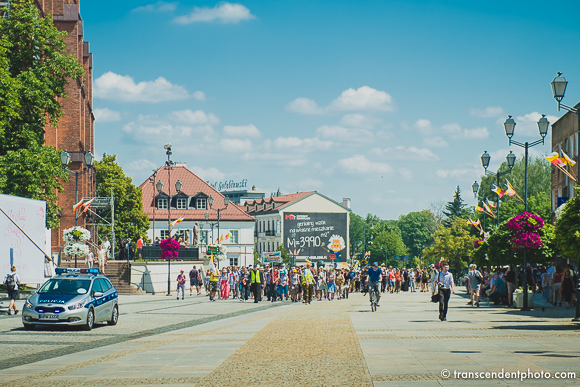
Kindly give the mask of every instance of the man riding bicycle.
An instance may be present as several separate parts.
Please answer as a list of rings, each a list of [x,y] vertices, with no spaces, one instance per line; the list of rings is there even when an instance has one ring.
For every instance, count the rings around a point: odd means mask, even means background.
[[[371,268],[368,269],[368,284],[369,298],[372,303],[371,293],[373,288],[375,289],[377,300],[377,306],[379,306],[380,296],[381,298],[379,289],[381,278],[381,269],[378,268],[378,263],[374,262]]]

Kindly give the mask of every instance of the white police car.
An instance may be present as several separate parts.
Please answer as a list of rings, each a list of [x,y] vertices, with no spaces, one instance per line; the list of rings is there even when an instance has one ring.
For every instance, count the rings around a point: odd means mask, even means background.
[[[62,325],[81,326],[87,330],[91,330],[95,323],[106,322],[111,325],[117,325],[119,313],[118,304],[118,293],[106,276],[99,274],[99,269],[81,269],[55,268],[56,275],[43,284],[25,303],[22,313],[22,321],[26,329],[34,329],[36,325]]]

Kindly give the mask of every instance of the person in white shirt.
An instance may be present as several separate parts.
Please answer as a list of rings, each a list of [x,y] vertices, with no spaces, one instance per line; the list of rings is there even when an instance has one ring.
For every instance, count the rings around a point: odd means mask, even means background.
[[[103,245],[99,245],[98,258],[99,271],[103,274],[104,274],[104,271],[107,259],[106,260],[107,251],[104,247]]]
[[[446,262],[442,262],[442,269],[437,275],[435,279],[435,283],[437,283],[439,287],[439,319],[442,321],[446,321],[446,317],[448,309],[448,304],[450,297],[451,292],[454,294],[454,283],[452,274],[448,271],[449,269],[449,264]]]
[[[104,239],[104,243],[103,241],[102,246],[105,250],[106,258],[109,258],[110,256],[111,245],[108,239],[108,237],[105,237]]]

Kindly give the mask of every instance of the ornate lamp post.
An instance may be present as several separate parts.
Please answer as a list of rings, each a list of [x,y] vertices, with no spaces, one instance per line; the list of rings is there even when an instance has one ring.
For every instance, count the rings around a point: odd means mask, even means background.
[[[562,108],[567,111],[576,114],[578,120],[577,135],[578,142],[577,144],[578,166],[578,170],[580,174],[580,113],[579,109],[562,104],[561,102],[564,97],[568,81],[563,77],[561,72],[558,72],[556,76],[551,83],[552,90],[553,96],[556,100],[558,104],[558,112]],[[575,317],[572,321],[580,321],[580,276],[578,276],[578,281],[576,285],[576,310]]]
[[[170,173],[173,162],[171,159],[172,152],[171,148],[171,144],[166,144],[164,148],[169,159],[165,162],[168,169],[168,177],[169,181],[168,190],[168,201],[167,205],[168,213],[168,238],[172,237],[171,236],[171,202],[172,197],[170,191],[171,186]],[[167,296],[171,296],[171,287],[170,266],[171,258],[169,257],[167,258],[168,264]],[[158,193],[163,192],[163,184],[161,180],[157,180],[156,186]],[[178,194],[180,192],[182,187],[182,183],[178,180],[175,184],[175,188]]]
[[[78,184],[79,176],[89,172],[94,165],[94,156],[89,150],[84,156],[84,160],[86,167],[80,171],[71,171],[67,168],[71,161],[71,155],[65,150],[60,156],[61,162],[67,173],[75,175],[75,204],[79,202],[78,197]],[[75,211],[75,226],[79,225],[78,224],[78,212]],[[77,257],[75,254],[75,268],[77,268]]]
[[[499,181],[500,177],[511,172],[515,163],[515,159],[516,157],[511,151],[506,157],[509,169],[504,171],[500,171],[499,168],[495,173],[487,170],[491,157],[485,150],[484,153],[481,157],[482,165],[484,168],[486,175],[491,175],[496,177],[496,185],[499,187],[500,182]],[[500,197],[498,193],[498,196],[496,208],[496,226],[500,225],[499,224]]]
[[[547,134],[548,130],[550,124],[543,114],[538,123],[538,127],[541,138],[531,143],[527,142],[523,143],[512,140],[516,124],[510,115],[504,123],[505,132],[509,140],[509,145],[515,145],[525,149],[525,154],[524,158],[525,164],[524,187],[524,211],[527,212],[528,182],[528,175],[527,171],[528,167],[528,148],[541,144],[544,144],[544,140]],[[529,310],[528,304],[527,273],[527,247],[524,247],[523,255],[524,261],[523,292],[523,311]]]
[[[213,208],[214,199],[211,195],[208,199],[208,201],[210,208],[216,211],[217,211],[217,219],[218,239],[219,244],[221,244],[220,227],[220,223],[221,217],[220,212],[228,208],[229,203],[229,199],[227,196],[223,198],[224,203],[224,207],[220,208]],[[219,270],[219,260],[217,260],[218,265],[217,266]]]

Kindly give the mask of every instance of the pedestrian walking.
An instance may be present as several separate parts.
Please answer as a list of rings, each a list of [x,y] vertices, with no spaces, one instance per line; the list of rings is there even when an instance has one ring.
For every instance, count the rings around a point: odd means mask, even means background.
[[[314,275],[313,275],[310,262],[306,262],[306,268],[302,272],[302,286],[304,294],[304,303],[310,304],[312,300],[313,295],[314,283]]]
[[[192,269],[189,273],[190,283],[190,295],[191,297],[193,293],[193,289],[195,288],[197,293],[197,297],[201,295],[200,289],[201,291],[200,285],[201,275],[200,271],[196,268],[195,264]]]
[[[177,278],[177,298],[179,301],[179,295],[181,289],[181,297],[182,301],[184,299],[185,291],[186,277],[184,273],[184,270],[181,270],[180,273]]]
[[[17,268],[13,265],[11,268],[11,273],[7,274],[4,280],[4,285],[5,283],[7,294],[8,292],[9,304],[8,313],[10,316],[12,309],[15,315],[19,312],[16,306],[15,300],[18,298],[18,291],[21,284],[21,280],[20,276],[17,272]]]
[[[99,249],[97,257],[98,259],[98,264],[100,273],[104,274],[107,261],[107,251],[103,244],[101,244],[100,246],[99,244]]]
[[[263,278],[263,274],[260,270],[260,266],[256,265],[254,269],[251,272],[250,278],[252,291],[254,298],[254,303],[257,303],[261,301],[262,289]]]
[[[477,270],[477,266],[474,264],[470,264],[469,271],[467,276],[468,284],[468,288],[471,296],[470,300],[470,304],[474,307],[475,306],[479,307],[479,299],[481,283],[483,281],[483,277],[481,273]]]
[[[449,264],[446,262],[442,262],[442,270],[437,274],[435,283],[436,283],[438,287],[439,297],[439,319],[442,321],[446,321],[446,317],[448,309],[448,304],[450,297],[451,293],[455,293],[454,290],[454,283],[452,274],[448,271],[449,269]]]
[[[209,293],[210,301],[215,301],[215,295],[218,290],[219,273],[217,268],[216,267],[214,262],[213,261],[210,263],[209,278]]]

